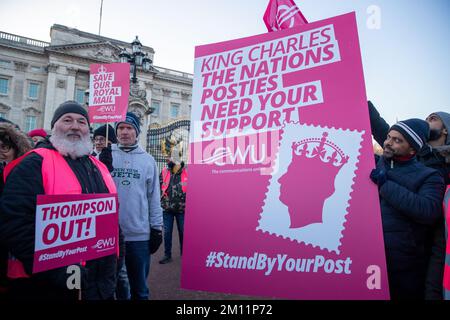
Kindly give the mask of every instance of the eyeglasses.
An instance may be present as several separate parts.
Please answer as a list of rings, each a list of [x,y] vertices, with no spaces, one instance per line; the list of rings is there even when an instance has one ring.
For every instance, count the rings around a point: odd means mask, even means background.
[[[2,153],[6,153],[10,151],[11,150],[11,146],[9,145],[4,145],[2,142],[0,145],[0,152]]]

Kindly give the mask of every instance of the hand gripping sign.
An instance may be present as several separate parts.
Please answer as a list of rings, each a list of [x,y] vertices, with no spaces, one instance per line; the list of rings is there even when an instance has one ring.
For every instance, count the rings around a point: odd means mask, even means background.
[[[37,199],[35,249],[33,269],[33,273],[39,272],[78,263],[117,253],[118,245],[118,219],[117,194],[82,194],[78,195],[39,195]]]
[[[379,203],[377,189],[369,178],[374,162],[371,134],[355,14],[351,13],[298,27],[196,48],[191,120],[189,194],[187,198],[182,273],[182,288],[295,299],[385,299],[389,297]]]

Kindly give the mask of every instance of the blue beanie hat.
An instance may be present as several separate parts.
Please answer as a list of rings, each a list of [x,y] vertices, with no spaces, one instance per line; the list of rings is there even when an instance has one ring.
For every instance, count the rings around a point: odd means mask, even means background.
[[[429,135],[430,129],[428,122],[420,119],[410,119],[401,121],[392,126],[389,131],[394,130],[400,132],[408,142],[412,148],[418,152],[429,139]]]
[[[138,116],[133,113],[129,112],[127,112],[125,120],[117,123],[116,126],[116,132],[117,134],[117,129],[120,124],[122,123],[126,123],[133,126],[136,132],[136,136],[139,136],[140,132],[140,122]]]

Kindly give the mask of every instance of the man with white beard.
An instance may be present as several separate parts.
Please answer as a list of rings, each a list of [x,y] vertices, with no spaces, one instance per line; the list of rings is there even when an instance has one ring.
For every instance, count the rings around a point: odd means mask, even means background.
[[[35,149],[31,151],[9,168],[3,193],[0,203],[0,243],[7,247],[16,262],[10,265],[8,272],[15,275],[15,279],[11,281],[11,300],[76,300],[79,296],[79,290],[68,290],[67,279],[73,274],[64,267],[38,273],[32,275],[35,234],[36,195],[69,194],[117,193],[114,183],[106,166],[94,157],[90,156],[91,148],[88,115],[85,109],[74,101],[66,101],[57,108],[51,121],[52,135]],[[81,298],[87,300],[114,299],[116,263],[117,256],[113,254],[105,257],[88,261],[79,266],[81,270]]]

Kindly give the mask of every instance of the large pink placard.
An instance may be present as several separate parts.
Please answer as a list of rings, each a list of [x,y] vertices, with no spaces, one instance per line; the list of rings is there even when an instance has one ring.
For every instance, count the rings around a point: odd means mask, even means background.
[[[88,109],[90,123],[96,123],[113,122],[124,121],[128,107],[129,91],[129,79],[130,65],[127,63],[113,63],[111,64],[96,64],[90,65],[90,69],[89,110]]]
[[[186,289],[298,299],[389,299],[389,294],[377,187],[368,178],[375,165],[355,13],[344,15],[289,29],[226,42],[196,47],[190,144],[189,189],[187,196],[181,285]]]
[[[118,253],[118,207],[117,194],[81,194],[79,195],[38,195],[37,200],[35,238],[35,249],[33,269],[33,273],[44,271],[82,262]]]

